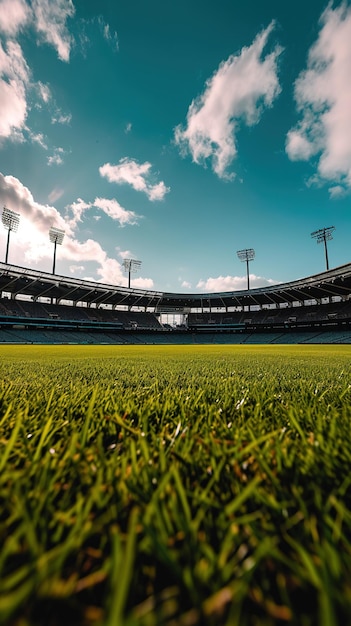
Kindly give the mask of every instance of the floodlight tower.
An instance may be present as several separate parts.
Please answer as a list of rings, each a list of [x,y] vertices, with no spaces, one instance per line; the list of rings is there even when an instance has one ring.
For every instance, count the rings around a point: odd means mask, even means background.
[[[56,249],[57,245],[61,245],[63,241],[65,233],[66,232],[55,227],[51,227],[49,231],[49,233],[50,241],[55,244],[54,245],[53,268],[52,273],[55,274],[56,256]]]
[[[133,259],[124,259],[123,264],[124,269],[127,274],[128,272],[128,288],[130,288],[131,278],[131,273],[136,273],[140,267],[141,265],[141,261]]]
[[[4,226],[8,231],[6,251],[5,260],[6,265],[8,261],[10,233],[12,231],[16,232],[18,229],[20,219],[20,215],[11,210],[4,206],[2,214],[2,222]]]
[[[245,261],[246,262],[247,274],[247,290],[251,289],[250,288],[249,275],[249,262],[255,259],[255,253],[254,249],[250,248],[251,249],[245,249],[237,251],[237,255],[239,259],[243,262]]]
[[[333,239],[333,238],[332,234],[335,229],[334,225],[329,227],[325,227],[311,233],[311,237],[317,240],[317,243],[324,243],[325,253],[326,265],[326,269],[329,270],[329,265],[327,245],[327,241],[329,241]]]

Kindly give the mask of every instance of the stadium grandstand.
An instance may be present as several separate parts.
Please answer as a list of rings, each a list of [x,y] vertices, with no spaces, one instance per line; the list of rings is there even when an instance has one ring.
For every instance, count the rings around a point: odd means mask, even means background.
[[[0,262],[0,343],[105,343],[109,344],[142,343],[351,343],[351,263],[312,276],[287,283],[246,290],[217,293],[195,294],[173,293],[111,285],[28,269]],[[175,327],[162,323],[166,315],[173,315],[179,322]]]

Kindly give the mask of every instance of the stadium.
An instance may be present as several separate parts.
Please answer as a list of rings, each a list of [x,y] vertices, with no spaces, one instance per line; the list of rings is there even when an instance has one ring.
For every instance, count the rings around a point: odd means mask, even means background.
[[[52,233],[55,245],[52,273],[8,264],[8,245],[4,262],[0,264],[0,485],[1,503],[0,622],[12,626],[185,626],[277,626],[284,623],[329,626],[350,623],[351,452],[350,427],[351,263],[289,282],[250,289],[248,266],[247,289],[217,293],[174,293],[130,287],[120,286],[60,275],[55,272],[56,233]]]
[[[218,293],[188,294],[166,292],[111,285],[38,271],[0,262],[0,343],[81,343],[90,344],[219,343],[351,343],[351,263],[291,282],[260,288]],[[174,324],[165,323],[170,318]]]

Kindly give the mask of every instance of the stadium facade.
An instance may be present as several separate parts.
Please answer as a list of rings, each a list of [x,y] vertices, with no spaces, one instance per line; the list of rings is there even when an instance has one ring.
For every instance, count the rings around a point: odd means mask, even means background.
[[[168,332],[167,339],[174,341],[182,335],[181,341],[206,335],[204,341],[219,339],[224,342],[224,336],[229,334],[233,342],[248,342],[251,335],[259,341],[259,335],[265,335],[270,342],[285,342],[290,334],[289,342],[303,333],[305,343],[309,332],[322,342],[350,343],[351,333],[351,263],[311,276],[293,281],[255,289],[215,293],[189,294],[130,288],[47,273],[0,262],[0,342],[14,341],[51,342],[56,336],[57,342],[87,342],[128,343],[156,343]],[[163,314],[176,314],[183,323],[174,332],[160,323]],[[272,338],[281,333],[281,341]]]

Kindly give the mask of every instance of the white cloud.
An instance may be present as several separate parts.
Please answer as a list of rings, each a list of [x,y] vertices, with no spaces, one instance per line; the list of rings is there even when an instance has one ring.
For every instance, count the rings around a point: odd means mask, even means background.
[[[18,33],[29,21],[31,17],[31,10],[25,0],[0,0],[0,30],[6,37],[15,37]]]
[[[96,34],[95,29],[97,25],[100,33],[111,49],[115,52],[119,52],[119,44],[117,32],[112,30],[109,24],[105,20],[102,14],[88,19],[80,18],[80,30],[78,37],[80,45],[80,49],[84,57],[86,57],[88,49],[92,47]],[[91,27],[94,27],[93,35],[91,32]]]
[[[63,261],[68,261],[70,270],[79,271],[85,262],[92,262],[97,265],[96,274],[106,283],[127,285],[127,278],[124,274],[122,265],[116,260],[110,258],[98,242],[92,239],[88,239],[82,242],[78,240],[75,230],[78,220],[78,213],[92,206],[80,199],[72,205],[76,210],[76,221],[64,220],[55,207],[47,205],[42,205],[34,200],[32,193],[16,178],[12,176],[5,176],[0,173],[0,204],[20,214],[20,223],[18,232],[14,233],[11,239],[9,258],[10,263],[22,266],[26,264],[32,265],[41,263],[44,259],[51,262],[53,252],[51,243],[49,239],[49,229],[53,226],[63,229],[65,233],[63,244],[57,248],[57,259]],[[133,282],[134,286],[153,288],[153,283],[152,279],[140,277]],[[3,249],[6,236],[5,229],[0,229],[0,244]]]
[[[101,281],[108,284],[120,284],[127,285],[127,279],[124,275],[122,266],[118,261],[114,259],[109,258],[98,268],[97,273],[100,277]]]
[[[91,208],[92,204],[86,202],[79,197],[76,201],[66,207],[67,214],[66,219],[70,225],[71,229],[75,229],[78,223],[82,221],[82,215],[87,209]],[[68,217],[70,213],[72,213],[72,217]]]
[[[73,40],[66,26],[67,19],[73,17],[75,10],[72,0],[32,0],[32,6],[34,17],[34,23],[38,34],[43,41],[53,46],[56,50],[59,58],[63,61],[69,62],[71,45]]]
[[[28,188],[23,185],[18,179],[12,176],[5,176],[0,173],[0,204],[20,214],[20,223],[18,231],[12,239],[11,243],[10,262],[23,265],[23,260],[26,262],[39,261],[52,255],[51,246],[49,240],[49,228],[53,226],[63,229],[67,232],[67,227],[59,212],[54,207],[47,205],[42,205],[36,202]]]
[[[99,264],[103,264],[106,260],[107,256],[106,253],[98,242],[89,238],[83,242],[78,241],[75,237],[68,237],[64,242],[64,247],[62,247],[62,252],[61,257],[77,262],[93,260]]]
[[[247,276],[227,276],[221,276],[214,278],[211,277],[205,280],[202,279],[198,282],[197,287],[205,292],[219,292],[243,290],[247,290]],[[250,273],[250,288],[257,288],[278,283],[273,279],[267,279]]]
[[[54,153],[46,159],[49,166],[55,165],[59,165],[63,164],[63,160],[64,150],[62,147],[58,147],[54,149]]]
[[[286,151],[289,157],[292,161],[303,160],[308,160],[312,156],[318,151],[318,142],[317,137],[314,143],[311,143],[304,134],[307,130],[307,125],[301,123],[298,129],[293,129],[288,132],[287,136],[286,147]]]
[[[33,222],[38,232],[47,234],[51,226],[62,228],[67,231],[66,224],[57,209],[52,206],[39,204],[34,199],[29,189],[22,184],[18,179],[12,176],[5,176],[0,172],[0,206],[6,205],[10,209],[21,214],[21,217]]]
[[[70,124],[73,116],[69,113],[63,113],[56,103],[52,95],[51,90],[48,84],[45,84],[40,81],[37,82],[36,87],[40,100],[47,106],[50,112],[51,116],[51,124]],[[34,106],[38,109],[42,108],[41,102],[37,102]]]
[[[125,127],[125,132],[127,135],[130,131],[131,133],[132,127],[132,123],[130,122],[128,122]]]
[[[0,30],[5,32],[4,42],[0,44],[0,139],[23,142],[29,140],[38,143],[42,148],[47,149],[47,143],[42,132],[33,132],[27,125],[27,120],[30,109],[28,102],[28,95],[31,91],[36,100],[31,107],[41,109],[43,104],[54,110],[52,117],[52,123],[68,124],[71,120],[71,115],[62,113],[53,100],[50,88],[47,84],[40,81],[33,83],[30,69],[24,57],[22,49],[18,42],[11,36],[16,34],[21,26],[30,24],[31,11],[25,11],[26,5],[18,0],[11,0],[10,6],[7,0],[0,1]],[[46,15],[47,7],[47,0],[36,0],[33,6],[38,15]],[[60,164],[62,159],[61,149],[57,149],[52,156],[48,158],[48,165]],[[55,13],[54,6],[59,10],[63,4],[61,0],[58,5],[51,3],[49,9]],[[13,22],[7,22],[7,10],[13,18]],[[49,24],[48,28],[54,28],[54,22]]]
[[[26,89],[30,78],[30,74],[28,66],[23,56],[21,48],[16,42],[8,40],[6,51],[0,43],[0,106],[1,110],[0,123],[0,138],[23,139],[22,131],[24,131],[27,114]]]
[[[107,258],[100,268],[98,268],[97,273],[100,277],[101,281],[108,284],[122,285],[127,286],[128,282],[128,278],[124,273],[123,268],[119,262],[114,259]],[[150,289],[154,288],[154,283],[152,279],[148,278],[137,277],[131,280],[131,287]]]
[[[351,188],[351,83],[350,79],[351,57],[351,7],[347,7],[346,3],[342,3],[338,8],[334,9],[329,5],[322,15],[320,21],[321,27],[318,38],[309,51],[307,67],[299,76],[295,84],[295,97],[297,108],[301,115],[301,121],[287,134],[286,151],[291,160],[307,160],[317,155],[317,174],[319,181],[333,181],[337,184],[332,195],[340,194],[340,187]]]
[[[41,98],[46,105],[50,100],[51,98],[51,91],[49,86],[39,81],[37,84],[38,90]]]
[[[181,282],[181,287],[183,288],[190,289],[191,287],[191,283],[189,283],[189,282],[185,280]]]
[[[237,155],[236,135],[241,121],[250,126],[258,122],[265,107],[270,107],[280,91],[277,73],[277,62],[282,49],[276,45],[273,51],[262,58],[263,51],[274,25],[273,21],[269,26],[258,35],[250,47],[244,47],[238,55],[232,55],[225,61],[221,63],[218,69],[206,83],[205,92],[190,104],[187,116],[187,124],[185,128],[180,125],[175,128],[175,140],[184,154],[189,151],[195,163],[203,163],[211,157],[214,172],[221,178],[232,178],[234,174],[229,175],[227,169]]]
[[[98,22],[100,27],[103,34],[104,39],[109,43],[110,43],[115,50],[118,51],[119,49],[118,35],[116,31],[112,32],[111,32],[109,24],[105,22],[101,15],[100,17],[99,15]]]
[[[131,287],[143,289],[151,289],[154,287],[154,283],[152,279],[150,278],[145,278],[140,277],[132,279],[131,280]]]
[[[47,150],[48,147],[44,136],[43,133],[35,133],[31,131],[31,130],[27,128],[29,138],[30,138],[33,143],[37,143],[39,145],[44,149]]]
[[[93,207],[101,210],[112,219],[118,221],[122,227],[127,224],[132,225],[136,224],[140,216],[131,211],[128,211],[121,206],[115,199],[97,198],[92,202],[87,203],[83,199],[79,198],[76,201],[66,207],[66,219],[72,229],[75,229],[79,222],[82,222],[82,216],[87,210]],[[100,216],[93,216],[95,220],[100,219]],[[118,251],[119,255],[122,256],[122,252]]]
[[[67,19],[74,16],[75,10],[72,0],[32,0],[28,3],[24,0],[0,0],[0,32],[3,36],[3,40],[0,44],[0,106],[1,110],[0,127],[0,139],[7,139],[24,142],[27,138],[40,144],[43,148],[47,147],[40,132],[34,133],[26,126],[26,122],[30,108],[41,108],[42,104],[50,105],[55,112],[52,118],[53,123],[68,124],[71,120],[71,115],[62,113],[52,100],[51,92],[49,86],[41,82],[35,83],[31,82],[31,73],[20,46],[16,39],[20,32],[33,28],[40,40],[53,46],[61,60],[68,61],[73,40],[66,26]],[[28,94],[31,90],[38,98],[28,107]],[[48,159],[49,164],[61,162],[58,153]]]
[[[345,196],[347,193],[346,188],[340,185],[336,185],[331,187],[328,190],[331,199],[332,198],[337,198]]]
[[[121,227],[127,224],[136,224],[140,216],[139,216],[132,211],[128,211],[121,206],[116,199],[96,198],[93,203],[94,206],[100,209],[113,219],[119,222]]]
[[[135,258],[135,255],[129,250],[122,250],[118,247],[117,246],[116,251],[118,254],[122,259]]]
[[[118,165],[105,164],[99,168],[100,176],[107,178],[108,182],[113,182],[119,184],[130,184],[135,190],[144,192],[151,201],[162,200],[166,194],[170,189],[166,187],[165,183],[162,181],[158,183],[153,183],[151,172],[151,165],[148,161],[141,164],[134,160],[127,157],[120,160]]]
[[[83,265],[71,265],[69,268],[70,272],[73,274],[78,273],[76,272],[81,273],[85,270],[85,266]]]
[[[51,122],[53,124],[61,124],[65,125],[65,124],[69,125],[72,119],[72,115],[70,113],[66,114],[64,114],[58,109],[57,108],[55,113],[52,117]]]

